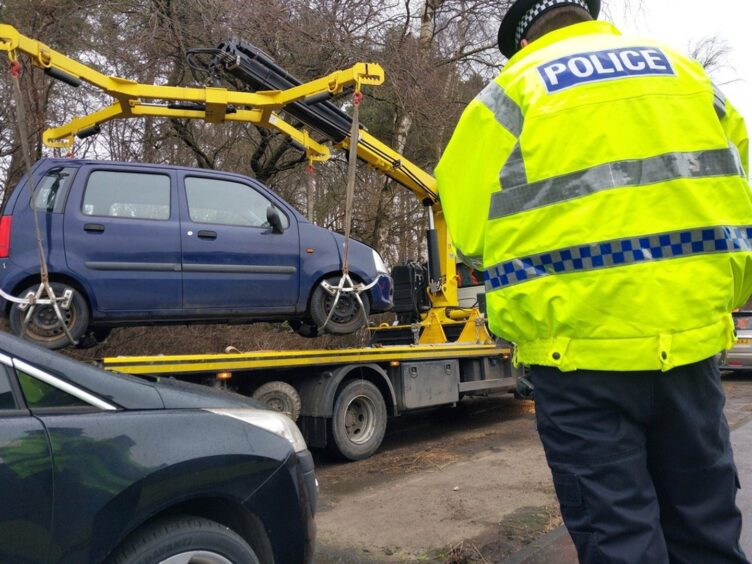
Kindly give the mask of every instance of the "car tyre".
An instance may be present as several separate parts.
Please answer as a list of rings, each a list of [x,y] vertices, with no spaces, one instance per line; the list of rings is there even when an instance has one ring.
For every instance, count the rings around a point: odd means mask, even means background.
[[[335,298],[319,284],[313,292],[311,300],[309,314],[315,326],[323,329],[328,333],[344,335],[353,333],[365,325],[370,311],[370,301],[367,292],[360,294],[365,315],[354,296],[350,294],[342,294],[328,323],[324,326]],[[326,281],[331,285],[336,285],[340,282],[338,278],[330,278]]]
[[[252,397],[271,409],[285,414],[295,422],[300,415],[302,407],[302,403],[300,395],[294,387],[286,382],[278,381],[271,381],[262,385],[254,391]]]
[[[146,526],[129,537],[108,562],[112,564],[187,564],[198,562],[204,564],[260,564],[259,560],[252,548],[242,537],[224,525],[204,518],[187,516],[179,516],[160,520]]]
[[[49,349],[59,349],[71,344],[60,322],[57,318],[53,307],[49,305],[38,305],[24,331],[23,338]],[[57,296],[62,296],[65,291],[72,290],[72,296],[70,307],[66,310],[61,310],[69,331],[74,340],[79,341],[88,328],[90,316],[86,300],[80,292],[66,284],[58,282],[49,283]],[[21,336],[23,322],[26,312],[21,310],[16,303],[10,308],[9,319],[10,328],[15,335]],[[17,297],[24,297],[30,292],[36,292],[39,286],[35,284],[25,288]]]
[[[330,452],[336,456],[352,461],[366,459],[376,452],[383,440],[387,424],[387,411],[383,396],[377,387],[371,382],[364,380],[353,380],[346,384],[339,393],[335,401],[328,445]]]

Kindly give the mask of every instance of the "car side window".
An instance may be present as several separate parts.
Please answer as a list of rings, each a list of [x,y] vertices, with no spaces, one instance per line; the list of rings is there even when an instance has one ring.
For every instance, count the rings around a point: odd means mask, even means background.
[[[194,177],[187,177],[185,181],[186,195],[188,204],[190,219],[197,223],[207,223],[249,227],[270,228],[267,219],[267,209],[274,204],[267,198],[256,190],[245,184],[223,180]],[[289,219],[280,211],[279,215],[285,230],[289,225]]]
[[[36,210],[44,212],[50,212],[61,213],[64,208],[67,194],[73,177],[77,169],[74,167],[54,167],[46,172],[44,176],[34,187],[35,194],[34,201],[34,206]]]
[[[91,407],[87,403],[51,385],[46,383],[23,371],[17,369],[16,371],[23,395],[29,408],[54,408],[77,407]]]
[[[14,410],[18,408],[10,381],[10,377],[5,366],[0,365],[0,411],[10,410]]]
[[[88,177],[83,200],[82,209],[83,215],[158,220],[168,220],[170,215],[170,177],[162,174],[143,173],[101,170],[92,172]]]

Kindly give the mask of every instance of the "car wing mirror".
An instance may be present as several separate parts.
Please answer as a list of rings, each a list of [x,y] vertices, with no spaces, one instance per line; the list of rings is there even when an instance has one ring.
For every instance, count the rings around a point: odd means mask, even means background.
[[[270,205],[267,209],[266,215],[267,221],[271,227],[273,233],[282,233],[284,230],[281,218],[278,211],[275,207]]]

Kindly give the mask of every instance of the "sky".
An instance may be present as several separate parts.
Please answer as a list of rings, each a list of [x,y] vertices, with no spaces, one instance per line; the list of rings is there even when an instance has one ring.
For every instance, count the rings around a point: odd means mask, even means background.
[[[731,49],[728,59],[728,67],[711,76],[745,119],[749,130],[752,126],[752,29],[750,25],[750,0],[643,0],[640,13],[626,13],[619,5],[626,6],[627,0],[611,0],[611,17],[616,26],[624,33],[636,33],[648,35],[664,42],[686,53],[691,43],[708,36],[718,36],[725,39]],[[634,6],[636,0],[630,0]]]

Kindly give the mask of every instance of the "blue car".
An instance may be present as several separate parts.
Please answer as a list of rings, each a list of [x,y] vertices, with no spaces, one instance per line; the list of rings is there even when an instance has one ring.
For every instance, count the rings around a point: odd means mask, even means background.
[[[350,295],[343,295],[329,315],[335,299],[325,286],[340,280],[344,237],[312,224],[286,202],[256,180],[241,175],[202,169],[135,163],[43,158],[34,167],[35,190],[34,207],[37,211],[50,274],[56,294],[71,296],[62,312],[73,339],[103,337],[112,326],[286,320],[303,335],[313,336],[322,325],[329,333],[348,334],[361,327],[367,314],[389,310],[392,305],[392,281],[377,251],[354,240],[350,247],[350,270],[354,282],[372,286],[361,294],[363,307]],[[39,288],[40,270],[29,184],[25,177],[5,200],[0,219],[0,290],[20,298]],[[4,310],[13,331],[47,348],[60,348],[69,343],[61,324],[51,307],[38,305],[32,311],[7,301]]]

